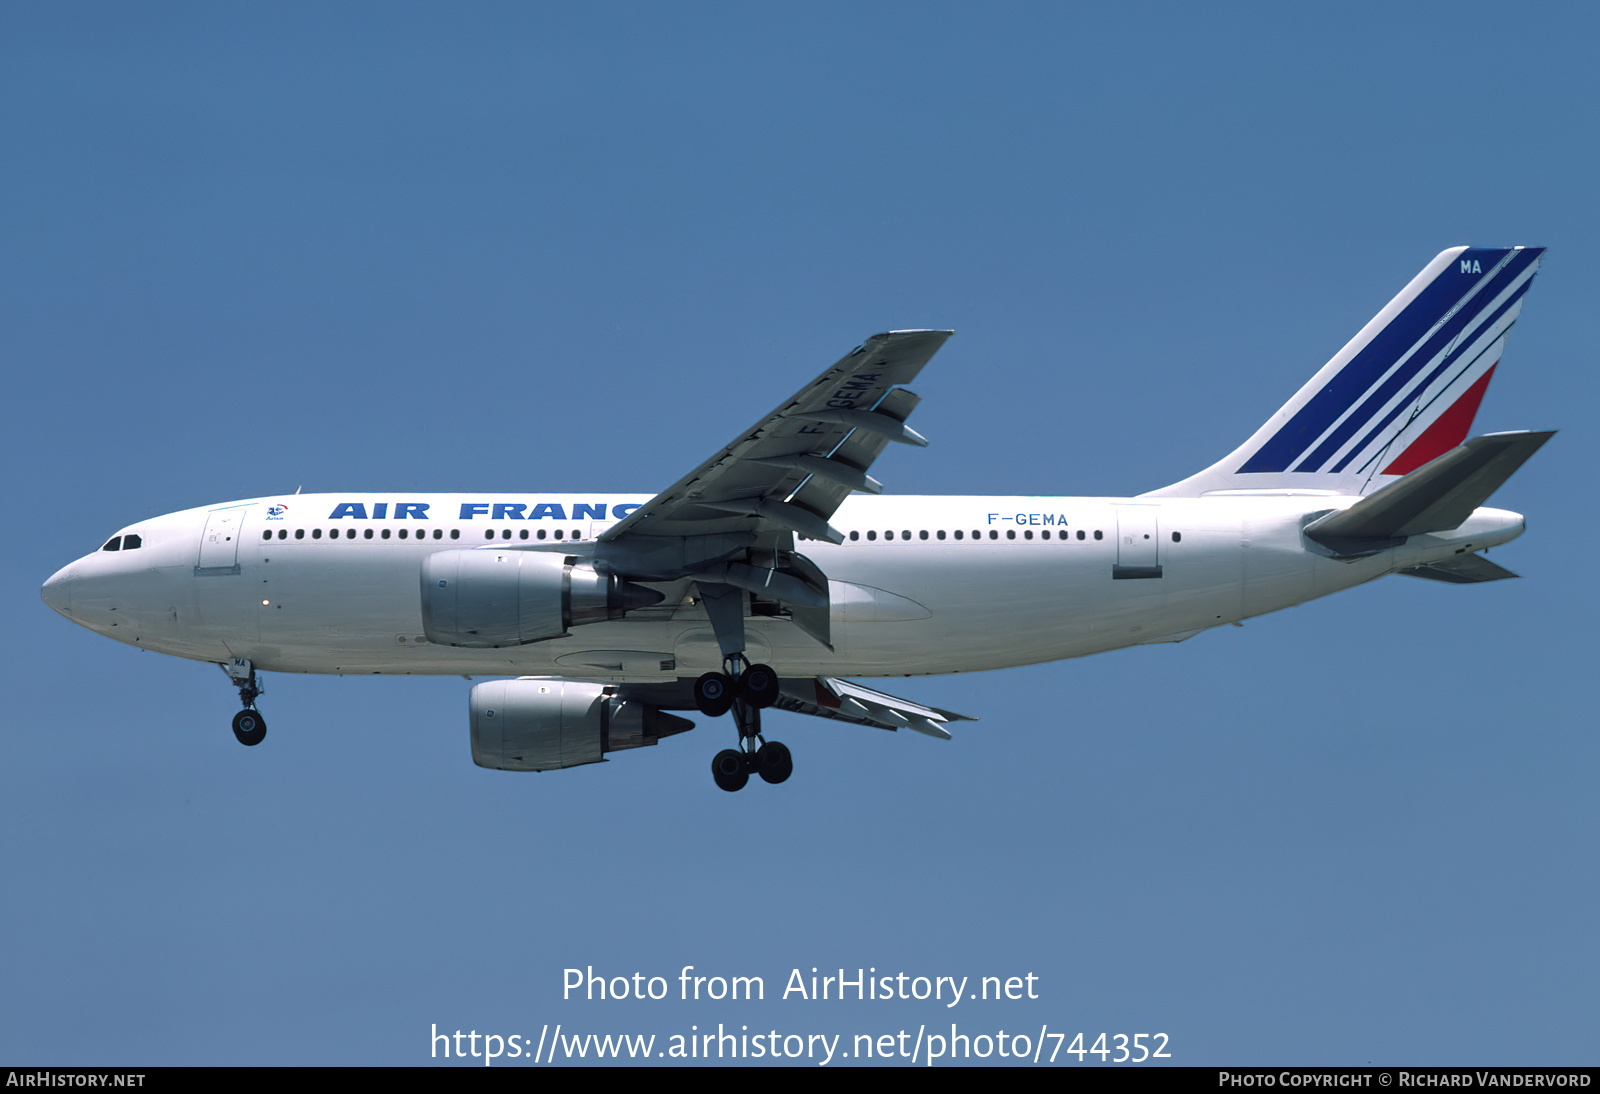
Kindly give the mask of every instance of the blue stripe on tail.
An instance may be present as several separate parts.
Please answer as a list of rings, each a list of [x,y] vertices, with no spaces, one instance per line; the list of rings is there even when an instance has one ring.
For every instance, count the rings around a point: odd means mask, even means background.
[[[1299,470],[1316,467],[1373,417],[1392,394],[1424,367],[1435,352],[1482,314],[1483,307],[1464,306],[1383,388],[1385,395],[1368,399],[1366,412],[1353,414],[1327,442],[1309,459],[1300,459],[1334,422],[1369,394],[1388,370],[1431,331],[1486,274],[1513,253],[1512,248],[1470,248],[1461,253],[1335,375],[1288,422],[1239,467],[1237,473],[1282,472],[1300,460]],[[1543,248],[1523,248],[1474,298],[1485,305],[1543,252]]]
[[[1318,471],[1349,438],[1369,422],[1397,394],[1454,340],[1470,330],[1473,337],[1464,338],[1451,356],[1458,355],[1506,309],[1496,309],[1487,322],[1483,322],[1488,306],[1514,282],[1534,259],[1524,251],[1514,258],[1458,312],[1439,327],[1409,359],[1363,399],[1360,406],[1313,452],[1292,469],[1296,471]],[[1389,420],[1401,410],[1393,407]]]

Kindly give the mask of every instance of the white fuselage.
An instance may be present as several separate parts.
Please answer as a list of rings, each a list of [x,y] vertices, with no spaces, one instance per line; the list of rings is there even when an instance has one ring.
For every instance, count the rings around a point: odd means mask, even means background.
[[[1069,658],[1142,643],[1178,640],[1204,629],[1292,606],[1395,571],[1504,543],[1523,531],[1519,515],[1485,507],[1452,532],[1424,535],[1355,562],[1328,557],[1300,533],[1310,514],[1347,507],[1357,498],[1282,493],[1190,499],[851,496],[831,521],[847,537],[841,545],[802,539],[794,545],[830,578],[832,651],[781,616],[753,615],[746,623],[750,659],[771,664],[782,676],[899,676],[983,670]],[[469,649],[435,645],[424,637],[420,584],[421,562],[435,551],[473,547],[555,550],[586,557],[599,535],[649,495],[298,495],[227,503],[163,516],[124,529],[140,538],[138,549],[94,552],[63,568],[44,588],[46,602],[79,624],[130,644],[199,661],[249,660],[259,669],[280,672],[563,676],[608,681],[670,680],[720,668],[719,647],[690,579],[652,584],[667,599],[615,621],[573,627],[570,635],[511,648]]]

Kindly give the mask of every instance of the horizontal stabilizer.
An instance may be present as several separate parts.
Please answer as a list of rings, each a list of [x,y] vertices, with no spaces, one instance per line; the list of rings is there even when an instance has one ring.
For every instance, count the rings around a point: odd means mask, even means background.
[[[1475,553],[1467,553],[1442,562],[1414,567],[1398,571],[1405,575],[1452,583],[1476,583],[1514,578],[1520,576]]]
[[[1306,535],[1344,554],[1350,541],[1393,541],[1412,535],[1453,529],[1461,524],[1552,436],[1554,431],[1524,431],[1492,434],[1474,438],[1360,500],[1350,508],[1330,514],[1306,527]]]
[[[946,722],[975,720],[967,716],[901,699],[842,679],[819,677],[803,679],[786,679],[781,682],[781,694],[773,706],[791,712],[838,720],[891,731],[906,728],[941,739],[950,739],[951,735],[945,727]]]

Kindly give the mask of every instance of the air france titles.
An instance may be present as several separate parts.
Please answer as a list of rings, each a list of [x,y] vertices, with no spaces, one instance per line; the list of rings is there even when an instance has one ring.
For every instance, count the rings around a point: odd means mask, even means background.
[[[344,502],[337,505],[328,519],[338,519],[346,517],[357,519],[389,519],[389,502],[373,502],[370,518],[365,502]],[[430,503],[416,502],[395,502],[393,520],[427,520]]]
[[[481,515],[495,521],[512,520],[606,520],[607,506],[603,503],[572,503],[570,518],[561,503],[511,503],[463,502],[460,507],[460,519],[469,520]],[[620,519],[639,508],[639,504],[624,504],[611,507],[612,519]]]
[[[523,520],[542,520],[567,521],[608,519],[608,505],[604,503],[571,502],[569,515],[568,506],[562,503],[514,502],[461,502],[458,519],[467,520],[484,517],[494,521]],[[328,519],[350,518],[364,520],[429,520],[432,502],[394,502],[392,515],[390,501],[372,502],[338,502]],[[609,506],[610,519],[619,520],[641,507],[638,503]],[[281,513],[273,512],[272,517],[281,517]]]

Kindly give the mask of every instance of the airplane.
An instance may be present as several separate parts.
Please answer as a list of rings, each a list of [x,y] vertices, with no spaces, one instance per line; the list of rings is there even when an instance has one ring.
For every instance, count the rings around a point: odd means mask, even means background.
[[[889,444],[927,445],[906,422],[921,400],[908,388],[952,331],[900,330],[873,335],[683,478],[655,495],[301,493],[218,503],[133,523],[51,577],[41,589],[46,604],[72,621],[129,645],[220,665],[241,698],[232,731],[245,746],[265,739],[260,672],[491,675],[468,694],[472,759],[486,769],[544,771],[593,763],[695,727],[673,710],[732,717],[738,744],[713,756],[714,784],[736,792],[754,775],[778,785],[794,770],[788,747],[762,734],[761,711],[773,709],[944,739],[967,717],[845,680],[1017,667],[1186,637],[1396,574],[1467,585],[1517,576],[1482,555],[1522,534],[1524,517],[1483,504],[1554,432],[1504,432],[1466,438],[1545,248],[1451,248],[1438,255],[1279,410],[1227,457],[1183,480],[1131,498],[888,496],[869,470]]]

